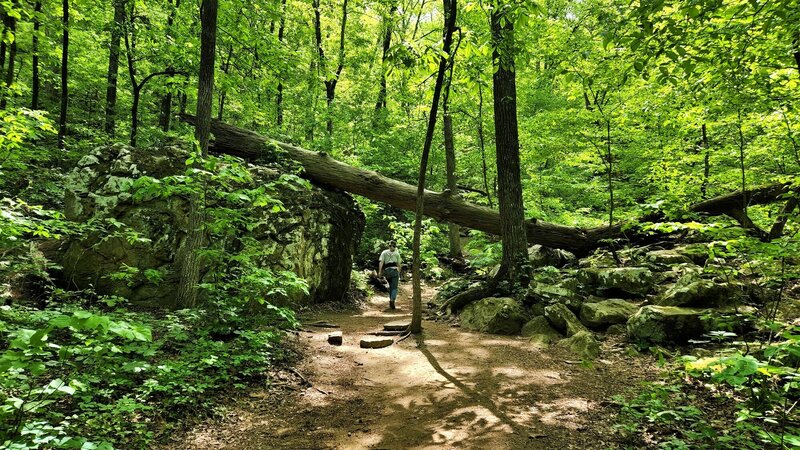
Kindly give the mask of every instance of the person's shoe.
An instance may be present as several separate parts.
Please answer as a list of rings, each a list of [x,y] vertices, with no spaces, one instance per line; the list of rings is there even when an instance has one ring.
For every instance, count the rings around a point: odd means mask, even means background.
[[[396,309],[395,304],[395,302],[394,301],[390,301],[389,305],[390,309],[394,310]]]

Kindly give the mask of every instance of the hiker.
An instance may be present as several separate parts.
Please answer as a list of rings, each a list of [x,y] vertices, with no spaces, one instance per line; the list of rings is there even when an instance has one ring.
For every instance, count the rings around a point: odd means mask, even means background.
[[[397,296],[399,276],[400,277],[401,258],[400,253],[396,250],[396,241],[389,241],[388,248],[381,253],[379,259],[378,276],[384,276],[388,279],[389,285],[389,307],[395,310],[395,301]]]

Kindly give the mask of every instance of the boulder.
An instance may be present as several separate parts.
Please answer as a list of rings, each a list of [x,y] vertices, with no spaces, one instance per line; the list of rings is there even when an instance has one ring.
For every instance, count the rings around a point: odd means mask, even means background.
[[[571,310],[565,304],[554,304],[546,307],[544,315],[556,330],[560,331],[570,337],[582,331],[588,331],[586,327],[582,324]]]
[[[620,336],[625,334],[626,332],[626,328],[625,324],[613,324],[608,327],[605,331],[606,335],[615,336]]]
[[[523,326],[520,334],[525,337],[528,337],[531,343],[541,347],[546,347],[558,340],[562,337],[560,333],[551,327],[547,319],[543,316],[538,316],[529,321]]]
[[[530,247],[528,251],[529,262],[532,268],[539,268],[548,266],[559,267],[574,263],[576,260],[575,255],[567,251],[559,249],[554,249],[537,244]]]
[[[698,278],[695,274],[687,274],[666,291],[656,302],[657,305],[665,306],[715,307],[728,305],[732,303],[737,299],[738,295],[735,288],[730,283],[716,283],[711,280]]]
[[[619,299],[612,299],[598,302],[584,303],[581,308],[580,313],[580,318],[583,324],[589,327],[596,328],[604,327],[608,325],[624,323],[638,310],[638,306],[628,301]]]
[[[144,306],[173,306],[178,280],[176,258],[185,242],[189,211],[186,195],[168,195],[163,189],[169,185],[180,191],[181,184],[164,178],[185,174],[186,149],[175,147],[141,149],[114,145],[96,149],[82,160],[68,176],[65,185],[65,215],[70,220],[86,222],[92,219],[112,219],[127,226],[115,234],[98,233],[65,242],[59,263],[63,266],[62,280],[79,289],[92,288],[99,294],[118,295]],[[271,203],[249,209],[241,233],[230,224],[224,225],[232,232],[216,234],[213,243],[216,250],[231,254],[244,250],[257,256],[259,268],[293,272],[308,283],[308,295],[301,292],[270,296],[269,302],[307,304],[342,300],[349,287],[352,259],[364,225],[364,217],[351,197],[344,193],[288,184],[268,194],[283,204]],[[251,180],[240,178],[235,188],[255,189],[277,180],[280,175],[278,171],[261,166],[246,164]],[[155,179],[145,191],[138,191],[133,186],[142,175]],[[210,206],[227,206],[231,200],[210,197]],[[111,277],[111,273],[119,273],[122,267],[131,276]],[[219,171],[227,166],[221,162]],[[210,272],[204,267],[201,273]]]
[[[525,303],[530,304],[542,303],[546,304],[561,303],[565,303],[573,309],[577,311],[583,301],[583,297],[576,292],[578,287],[574,279],[567,279],[554,284],[549,284],[538,282],[530,286],[526,292]]]
[[[638,297],[642,297],[646,295],[653,289],[654,283],[654,278],[653,274],[649,269],[641,267],[625,267],[621,268],[590,268],[584,269],[578,272],[579,279],[587,286],[594,287],[599,295],[618,294]]]
[[[592,333],[588,331],[582,331],[570,337],[559,341],[557,345],[560,347],[566,348],[583,360],[591,360],[599,356],[600,350],[600,345]]]
[[[684,343],[691,339],[702,336],[707,330],[707,326],[703,316],[709,313],[710,310],[669,306],[648,305],[641,308],[627,321],[627,329],[628,335],[631,340],[643,343],[653,343],[657,344],[668,343]]]
[[[658,266],[669,266],[677,264],[692,263],[692,260],[687,256],[675,250],[657,250],[646,253],[645,260],[649,263]]]
[[[523,311],[521,307],[514,299],[501,297],[489,297],[471,303],[464,308],[460,314],[461,326],[467,329],[495,334],[503,334],[508,335],[515,334],[519,332],[524,321]]]

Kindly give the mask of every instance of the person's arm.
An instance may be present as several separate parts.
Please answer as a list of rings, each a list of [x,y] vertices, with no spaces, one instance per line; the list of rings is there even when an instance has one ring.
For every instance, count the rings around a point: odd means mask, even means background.
[[[379,261],[378,274],[377,272],[378,277],[381,277],[382,276],[384,261],[384,254],[383,251],[379,257]]]

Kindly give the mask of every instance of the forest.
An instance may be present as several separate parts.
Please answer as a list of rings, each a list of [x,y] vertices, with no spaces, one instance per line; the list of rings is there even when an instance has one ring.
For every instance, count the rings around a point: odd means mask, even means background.
[[[0,449],[686,449],[800,449],[800,4],[797,0],[32,0],[2,0],[0,52]]]

